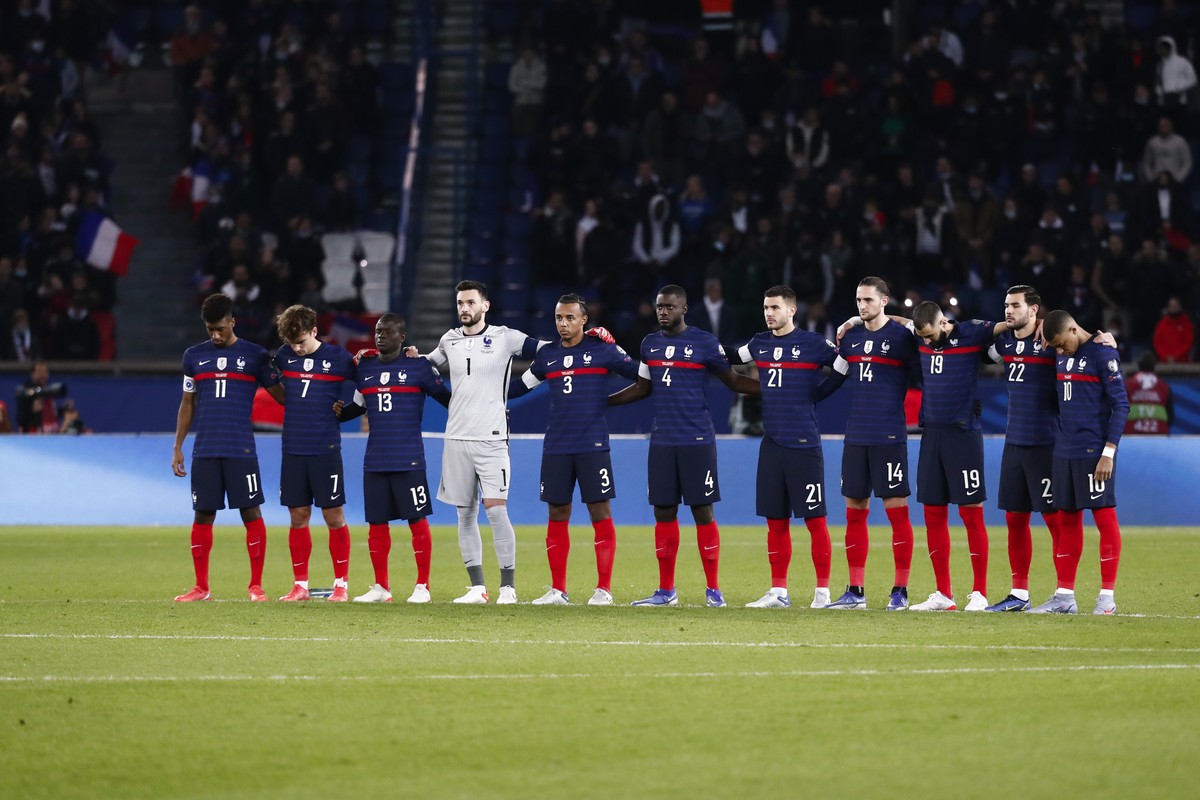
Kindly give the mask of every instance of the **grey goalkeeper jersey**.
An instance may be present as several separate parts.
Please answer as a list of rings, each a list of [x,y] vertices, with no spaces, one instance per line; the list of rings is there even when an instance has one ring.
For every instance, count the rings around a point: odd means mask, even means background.
[[[446,438],[477,441],[504,440],[508,439],[508,424],[506,406],[512,359],[521,353],[528,337],[525,333],[502,326],[488,325],[481,334],[465,335],[461,328],[451,329],[442,336],[437,347],[426,357],[441,371],[449,373],[452,391],[445,434]]]

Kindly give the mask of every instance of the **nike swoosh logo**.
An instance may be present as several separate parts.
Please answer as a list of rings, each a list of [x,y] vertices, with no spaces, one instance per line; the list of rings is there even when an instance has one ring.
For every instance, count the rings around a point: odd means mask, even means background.
[[[1056,556],[1054,557],[1059,558],[1066,557],[1070,554],[1056,554]]]
[[[856,342],[851,345],[851,349],[858,348],[861,344],[860,342]]]
[[[847,550],[857,546],[857,544],[846,544],[845,547]]]
[[[1102,492],[1098,494],[1092,494],[1090,495],[1090,499],[1094,500],[1103,497],[1103,492]]]
[[[202,366],[208,364],[212,360],[203,360],[205,361],[200,361],[198,362],[198,366]]]
[[[259,545],[261,542],[261,540],[257,541],[248,543],[248,546],[253,547]]]
[[[334,563],[338,564],[342,564],[347,563],[347,560],[338,560]]]
[[[191,548],[194,549],[200,548],[204,545],[196,544],[198,545],[192,545]]]
[[[712,496],[710,495],[714,494],[715,490],[710,490],[705,493],[705,496]]]
[[[330,499],[333,500],[335,500],[339,498],[340,497],[340,493],[338,494],[332,495]]]
[[[760,350],[757,352],[761,355],[765,354],[769,351],[765,350]]]
[[[659,351],[661,349],[659,348],[651,348],[649,351],[649,352],[654,353]]]
[[[817,504],[807,505],[808,510],[812,510],[817,508],[821,504]]]
[[[549,544],[551,545],[547,545],[547,551],[548,551],[558,546],[556,545],[558,544]]]
[[[976,490],[968,491],[965,496],[972,496],[979,491],[977,488]]]
[[[295,567],[303,566],[305,562],[294,562],[293,565]]]
[[[296,363],[297,361],[297,359],[290,359],[286,362],[289,364]]]
[[[556,360],[548,361],[546,363],[548,367],[557,363],[557,358]]]
[[[1106,562],[1115,560],[1115,557],[1110,557],[1108,558],[1101,558],[1100,561],[1102,562]]]
[[[367,376],[363,378],[363,382],[369,381],[373,379],[375,377],[373,376]]]
[[[427,504],[423,504],[421,505],[416,507],[415,510],[418,511],[422,510]]]
[[[713,545],[711,546],[706,546],[705,545],[704,550],[711,550],[715,549],[720,545]]]
[[[902,482],[899,482],[895,484],[889,484],[887,488],[892,489],[896,488],[901,485]]]
[[[258,492],[253,492],[247,497],[250,499],[252,499],[257,496]]]

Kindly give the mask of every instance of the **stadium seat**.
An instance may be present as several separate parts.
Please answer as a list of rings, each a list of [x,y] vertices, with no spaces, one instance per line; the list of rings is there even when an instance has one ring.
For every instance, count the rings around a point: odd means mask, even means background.
[[[504,220],[504,228],[507,235],[511,238],[518,237],[525,238],[529,237],[532,231],[533,223],[532,215],[525,213],[510,213],[505,215]]]
[[[339,303],[354,299],[357,293],[353,283],[357,267],[353,263],[348,257],[343,260],[336,260],[327,257],[322,266],[322,272],[327,283],[322,291],[322,298],[328,303]]]
[[[369,230],[357,232],[358,241],[362,248],[364,256],[370,265],[381,264],[379,263],[390,265],[395,250],[396,242],[395,236],[391,234]]]
[[[506,258],[526,263],[528,263],[530,256],[530,245],[527,237],[519,238],[507,237],[504,241],[503,252]]]
[[[94,311],[91,315],[98,329],[100,344],[98,360],[104,362],[112,362],[116,356],[116,320],[112,312],[100,311]]]

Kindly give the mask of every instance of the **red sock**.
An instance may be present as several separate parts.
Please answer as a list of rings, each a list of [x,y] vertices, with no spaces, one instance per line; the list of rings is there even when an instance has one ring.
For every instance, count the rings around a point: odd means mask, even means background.
[[[1058,515],[1059,523],[1058,549],[1055,558],[1058,588],[1074,591],[1077,572],[1082,553],[1084,536],[1083,529],[1083,511],[1059,511]]]
[[[294,576],[294,581],[308,581],[309,565],[312,549],[312,542],[310,529],[307,525],[303,527],[289,529],[289,548],[291,556]]]
[[[792,540],[790,532],[790,519],[768,519],[767,547],[773,588],[787,588],[788,582],[788,574],[792,552]]]
[[[205,525],[194,523],[191,532],[191,551],[194,564],[196,587],[205,591],[209,591],[209,563],[213,540],[213,528],[211,524]]]
[[[1050,511],[1042,514],[1045,523],[1049,531],[1051,539],[1051,552],[1052,560],[1058,551],[1059,529],[1061,518],[1058,511]]]
[[[1008,546],[1013,589],[1028,590],[1028,580],[1032,554],[1032,540],[1030,524],[1031,514],[1027,512],[1006,512],[1006,521],[1008,532]]]
[[[329,550],[333,563],[334,579],[348,581],[349,562],[351,547],[350,532],[348,526],[344,525],[336,529],[329,529]]]
[[[697,534],[697,542],[708,588],[713,589],[719,588],[718,577],[720,546],[720,539],[718,526],[715,520],[711,523],[696,526]]]
[[[546,549],[552,580],[552,587],[566,594],[566,578],[568,558],[570,549],[569,521],[548,521],[546,541]]]
[[[597,568],[597,587],[610,591],[615,552],[617,544],[615,526],[612,519],[609,518],[593,522],[595,551]]]
[[[845,545],[846,555],[849,571],[849,583],[853,586],[864,586],[865,567],[869,551],[869,538],[867,524],[869,509],[858,509],[847,507],[846,511],[847,523],[845,538]]]
[[[416,579],[415,583],[425,585],[428,589],[430,571],[432,542],[430,526],[426,517],[409,521],[413,554],[416,566]],[[386,559],[385,557],[384,570],[386,577]]]
[[[391,545],[390,526],[386,523],[381,524],[369,524],[368,535],[368,547],[376,582],[380,587],[390,590],[388,568],[388,561]]]
[[[1115,508],[1110,507],[1093,510],[1093,518],[1099,530],[1101,589],[1109,590],[1115,589],[1122,544],[1121,534]]]
[[[888,518],[892,528],[892,545],[895,568],[894,585],[898,587],[907,587],[910,579],[911,568],[914,546],[914,536],[909,514],[908,505],[885,509]]]
[[[267,540],[267,533],[264,520],[261,518],[245,523],[247,550],[250,562],[250,586],[261,586],[264,566]]]
[[[831,567],[831,541],[825,516],[815,518],[807,518],[805,522],[810,534],[811,557],[813,562],[817,587],[828,587]]]
[[[937,590],[947,597],[953,598],[950,570],[950,536],[948,528],[948,507],[944,505],[924,505],[924,515],[927,532],[927,544],[930,560],[934,571]]]
[[[680,542],[680,535],[678,519],[668,522],[656,522],[655,527],[655,543],[660,575],[660,588],[667,590],[674,589],[676,561]]]
[[[967,507],[959,506],[959,514],[967,530],[968,545],[973,574],[973,591],[986,596],[988,572],[989,548],[988,534],[984,521],[984,514],[982,506],[975,506]]]

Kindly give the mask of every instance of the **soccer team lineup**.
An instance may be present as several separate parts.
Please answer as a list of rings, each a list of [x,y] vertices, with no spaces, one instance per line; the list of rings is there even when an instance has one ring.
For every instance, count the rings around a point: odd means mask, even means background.
[[[1075,586],[1084,547],[1085,511],[1099,532],[1099,591],[1092,613],[1112,616],[1121,546],[1113,462],[1131,409],[1115,343],[1110,334],[1085,331],[1066,311],[1046,309],[1034,286],[1012,286],[1005,295],[1002,321],[950,320],[934,301],[917,304],[910,318],[888,316],[889,288],[884,278],[866,277],[856,287],[857,314],[838,328],[836,341],[796,326],[797,295],[786,285],[763,290],[763,331],[737,347],[724,348],[714,335],[684,322],[688,299],[681,286],[663,286],[654,299],[659,330],[646,336],[635,355],[622,350],[604,328],[591,326],[584,297],[564,294],[553,309],[558,340],[546,341],[488,322],[488,287],[466,280],[454,287],[458,322],[427,355],[406,344],[406,320],[389,312],[376,322],[373,349],[352,353],[318,338],[316,312],[299,304],[283,310],[276,322],[283,345],[275,354],[237,336],[232,301],[220,293],[207,298],[200,312],[209,339],[188,349],[172,461],[175,476],[190,479],[194,516],[190,539],[196,585],[174,600],[185,603],[210,600],[209,567],[217,511],[237,508],[246,531],[249,601],[271,601],[262,584],[268,531],[259,508],[269,490],[260,473],[250,414],[259,386],[285,407],[278,499],[289,511],[288,547],[294,583],[280,601],[392,603],[390,522],[404,520],[409,528],[417,575],[408,603],[432,602],[430,579],[432,540],[429,520],[435,501],[454,507],[468,586],[454,604],[517,604],[516,535],[507,510],[510,481],[507,402],[546,383],[549,393],[539,490],[547,509],[546,546],[551,588],[532,605],[574,605],[566,587],[572,503],[577,487],[593,527],[596,577],[587,605],[675,606],[681,504],[690,507],[705,581],[704,606],[726,606],[719,580],[721,540],[716,511],[721,498],[716,437],[705,393],[710,374],[735,393],[761,397],[763,432],[756,468],[755,513],[765,519],[770,588],[750,608],[788,608],[793,519],[804,519],[815,582],[811,609],[866,610],[869,499],[881,499],[891,531],[894,577],[889,597],[870,606],[891,611],[963,611],[1077,614]],[[655,405],[646,466],[660,585],[642,598],[613,598],[613,572],[617,538],[611,506],[616,491],[605,408],[647,399]],[[1005,512],[1012,583],[998,603],[989,601],[984,448],[978,397],[979,365],[1003,363],[1009,399],[997,503]],[[352,595],[348,581],[351,550],[339,425],[365,414],[369,431],[362,467],[366,538],[373,578],[365,592]],[[830,498],[816,413],[817,403],[836,394],[848,410],[840,474],[848,584],[840,595],[831,593]],[[926,600],[909,602],[915,537],[909,499],[914,484],[935,583]],[[427,396],[448,408],[440,476],[427,476],[422,421]],[[1031,600],[1029,581],[1035,513],[1049,532],[1056,584]],[[319,591],[309,585],[314,505],[328,528],[334,587]],[[951,505],[965,528],[972,575],[969,593],[951,584]],[[909,465],[905,397],[911,387],[921,387],[919,458]],[[497,592],[489,592],[479,515],[481,504],[494,541]],[[523,375],[512,375],[514,358],[532,362]],[[189,433],[194,437],[190,463],[182,451]],[[629,384],[612,393],[610,374]],[[732,367],[755,366],[756,378]]]

